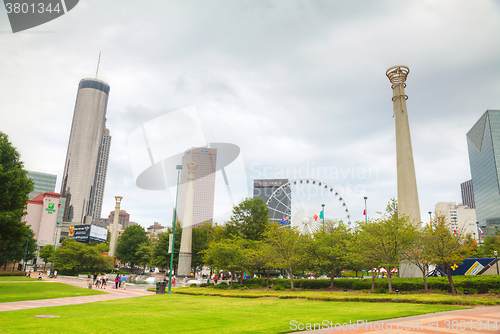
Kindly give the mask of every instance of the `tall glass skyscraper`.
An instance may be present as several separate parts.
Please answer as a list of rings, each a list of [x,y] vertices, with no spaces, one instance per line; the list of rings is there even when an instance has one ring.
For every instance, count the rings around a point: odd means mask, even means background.
[[[111,138],[109,130],[105,127],[101,141],[101,145],[99,155],[98,163],[96,171],[93,193],[90,201],[92,206],[90,213],[92,217],[92,223],[96,224],[101,216],[104,190],[108,164],[110,147],[111,142]]]
[[[76,223],[85,223],[87,215],[92,217],[92,198],[95,193],[101,147],[103,140],[104,127],[110,87],[107,83],[97,79],[82,79],[79,84],[65,164],[61,190],[61,195],[66,198],[66,207],[64,220]]]
[[[183,168],[181,172],[178,196],[177,215],[177,220],[182,223],[184,218],[184,212],[186,203],[187,185],[188,170],[187,165],[188,162],[194,162],[198,163],[195,173],[194,190],[193,207],[192,226],[196,227],[206,222],[213,222],[213,211],[214,205],[215,183],[217,156],[217,149],[211,148],[200,147],[196,148],[192,148],[186,151],[182,159]]]
[[[265,203],[269,200],[272,194],[279,188],[284,185],[288,183],[288,179],[258,179],[254,181],[253,194],[253,198],[261,197]],[[284,217],[289,217],[288,221],[291,221],[290,213],[288,213],[290,208],[291,191],[289,186],[285,186],[280,193],[275,195],[269,204],[269,207],[277,208],[276,209],[277,212],[283,212],[282,216],[273,219],[270,211],[270,216],[269,218],[270,222],[275,222],[280,223]]]
[[[483,115],[467,134],[467,140],[475,204],[477,220],[480,226],[489,226],[500,225],[500,181],[499,177],[500,171],[500,110],[487,110]]]

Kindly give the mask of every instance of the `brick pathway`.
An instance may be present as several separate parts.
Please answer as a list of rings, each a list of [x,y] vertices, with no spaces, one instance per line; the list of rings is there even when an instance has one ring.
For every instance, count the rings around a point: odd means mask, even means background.
[[[375,334],[393,334],[424,333],[428,334],[451,333],[479,333],[500,334],[500,305],[493,307],[483,307],[472,309],[437,313],[380,321],[371,323],[347,324],[342,324],[325,325],[324,329],[312,331],[301,331],[300,334],[324,334],[335,333],[350,334],[354,333],[359,334],[368,333]],[[298,333],[298,329],[294,333]]]
[[[0,311],[9,311],[34,308],[78,304],[110,300],[130,298],[155,294],[153,292],[149,292],[144,289],[128,289],[124,290],[120,289],[116,290],[111,288],[111,284],[105,289],[98,289],[101,291],[109,292],[109,294],[87,296],[75,297],[70,297],[49,299],[13,302],[0,303]],[[55,279],[47,279],[47,281],[56,282],[77,286],[85,288],[88,287],[86,280],[80,281],[61,278]],[[35,284],[51,284],[45,281],[39,282],[34,281],[28,283]],[[26,283],[26,281],[18,281],[17,283]]]

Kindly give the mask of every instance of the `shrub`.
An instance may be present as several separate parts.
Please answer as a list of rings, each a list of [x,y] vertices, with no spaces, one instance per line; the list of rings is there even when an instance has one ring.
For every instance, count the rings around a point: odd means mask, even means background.
[[[193,283],[189,286],[192,287],[197,287],[197,284]],[[200,286],[201,286],[201,285],[200,284]]]
[[[285,286],[284,286],[280,284],[276,285],[274,285],[273,289],[276,291],[284,291],[286,290]]]
[[[23,271],[0,271],[0,276],[26,276],[27,272]]]

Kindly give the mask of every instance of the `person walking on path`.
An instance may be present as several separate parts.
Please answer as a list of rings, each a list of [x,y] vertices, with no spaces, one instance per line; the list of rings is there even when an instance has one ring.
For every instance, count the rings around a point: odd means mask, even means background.
[[[122,280],[120,274],[118,274],[118,288],[122,288],[121,287]]]
[[[97,275],[96,271],[93,276],[93,285],[96,285]]]
[[[96,288],[99,288],[101,283],[101,276],[99,273],[96,280]]]
[[[37,281],[41,281],[42,279],[42,271],[40,271],[38,277]]]
[[[118,273],[115,277],[114,281],[115,283],[115,289],[118,289],[119,281],[119,275]]]
[[[121,281],[122,289],[126,289],[126,284],[127,280],[125,275],[122,275]]]
[[[31,276],[31,270],[29,270],[26,276],[29,278],[31,278],[30,274]]]
[[[54,278],[57,278],[57,270],[55,270],[54,273]]]

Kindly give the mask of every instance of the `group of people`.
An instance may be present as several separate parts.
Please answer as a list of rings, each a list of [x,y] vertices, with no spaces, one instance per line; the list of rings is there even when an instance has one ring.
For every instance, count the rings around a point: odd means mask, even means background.
[[[47,271],[47,276],[50,278],[57,278],[57,270],[56,270],[52,273],[52,277],[50,274],[50,270]],[[37,282],[42,280],[42,273],[44,273],[40,270],[38,274]],[[31,270],[29,270],[26,275],[26,277],[31,278]]]
[[[109,278],[108,274],[103,275],[95,273],[94,272],[93,279],[93,285],[95,285],[97,289],[98,288],[105,289],[107,284],[107,282],[109,279]]]
[[[115,283],[114,288],[116,289],[120,288],[122,289],[126,289],[126,285],[127,279],[125,275],[116,274],[115,279],[114,278]]]

